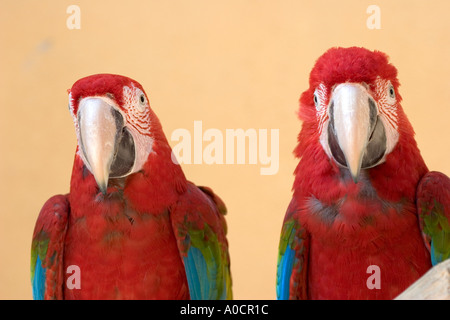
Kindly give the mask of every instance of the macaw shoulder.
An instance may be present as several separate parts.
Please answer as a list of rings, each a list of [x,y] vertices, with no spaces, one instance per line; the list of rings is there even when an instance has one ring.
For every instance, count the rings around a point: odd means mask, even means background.
[[[219,220],[222,221],[227,211],[226,207],[222,199],[217,194],[216,195],[210,187],[198,186],[188,180],[185,192],[180,195],[179,199],[172,210],[172,217],[176,219],[183,218],[183,220],[194,221],[202,221],[211,226],[213,226],[217,224]]]
[[[65,231],[67,226],[68,218],[70,210],[70,206],[69,201],[67,195],[55,195],[47,200],[42,208],[38,217],[34,231],[33,238],[38,238],[43,234],[50,235],[50,238],[59,237],[60,233]]]
[[[450,204],[450,178],[444,174],[440,172],[434,171],[430,171],[422,177],[419,183],[417,190],[418,197],[424,200],[430,201],[435,199],[443,203]]]

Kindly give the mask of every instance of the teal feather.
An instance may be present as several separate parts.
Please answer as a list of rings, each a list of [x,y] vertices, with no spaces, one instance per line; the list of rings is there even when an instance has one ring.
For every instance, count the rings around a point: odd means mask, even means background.
[[[44,300],[45,286],[46,273],[46,269],[42,267],[42,263],[41,259],[37,255],[36,263],[32,280],[32,287],[33,299],[36,300]]]
[[[292,270],[294,265],[295,251],[288,247],[287,247],[284,254],[281,258],[280,262],[278,263],[277,270],[278,279],[276,288],[278,300],[289,300],[290,280],[290,275],[292,274]]]
[[[200,277],[199,274],[203,275],[207,274],[207,265],[205,260],[200,250],[194,247],[190,247],[188,251],[187,257],[184,257],[184,264],[186,272],[189,288],[190,296],[192,300],[200,300],[205,299],[202,297],[206,297],[210,296],[210,288],[205,277]]]

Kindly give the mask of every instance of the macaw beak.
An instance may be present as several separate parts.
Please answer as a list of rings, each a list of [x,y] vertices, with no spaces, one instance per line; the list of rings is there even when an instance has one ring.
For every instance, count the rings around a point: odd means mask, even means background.
[[[79,106],[77,116],[79,128],[79,144],[81,157],[85,164],[93,175],[101,192],[106,194],[109,179],[127,175],[132,170],[135,159],[135,151],[134,142],[132,136],[124,126],[124,120],[122,114],[100,97],[89,97],[81,100]]]
[[[382,123],[378,118],[377,104],[364,85],[355,83],[344,83],[336,86],[333,91],[329,107],[329,114],[330,122],[328,128],[328,142],[331,153],[336,162],[342,166],[347,167],[354,182],[357,184],[361,169],[369,168],[377,165],[384,156],[386,149],[386,136],[384,127]]]

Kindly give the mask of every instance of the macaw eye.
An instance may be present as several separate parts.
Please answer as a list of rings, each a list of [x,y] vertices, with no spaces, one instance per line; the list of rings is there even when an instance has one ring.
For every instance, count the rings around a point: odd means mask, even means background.
[[[320,106],[320,104],[317,92],[314,92],[314,96],[313,98],[316,109],[319,110]]]
[[[395,99],[395,91],[393,86],[391,84],[389,87],[389,96],[393,99]]]
[[[145,104],[145,98],[144,94],[141,94],[139,100],[140,98],[140,103],[143,104]]]

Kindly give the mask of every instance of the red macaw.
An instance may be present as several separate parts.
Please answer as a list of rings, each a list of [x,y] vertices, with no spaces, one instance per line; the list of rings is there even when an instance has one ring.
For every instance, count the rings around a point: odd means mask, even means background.
[[[303,123],[294,154],[301,159],[294,173],[293,196],[284,220],[279,247],[277,271],[277,299],[393,299],[437,263],[450,256],[450,179],[442,173],[429,171],[421,156],[415,140],[413,129],[402,108],[396,69],[384,53],[356,47],[346,48],[331,48],[318,59],[310,74],[309,89],[301,95],[299,116]]]
[[[78,143],[74,163],[69,194],[54,196],[45,203],[37,219],[32,242],[31,278],[34,299],[232,299],[230,268],[225,219],[226,208],[222,200],[207,187],[198,187],[186,179],[170,148],[157,117],[150,107],[147,96],[139,83],[127,77],[109,74],[98,74],[78,80],[69,91],[69,108],[75,125]]]

